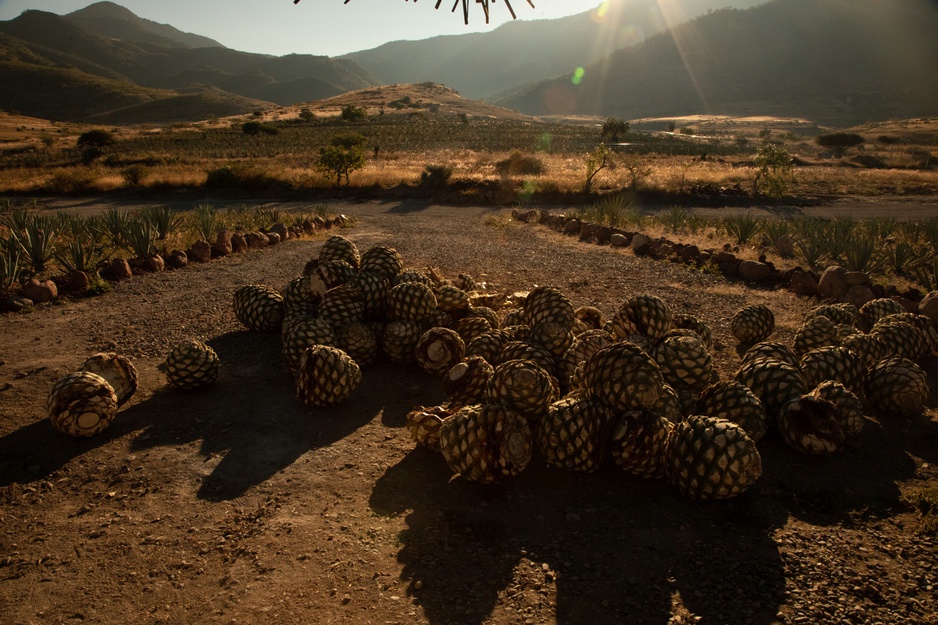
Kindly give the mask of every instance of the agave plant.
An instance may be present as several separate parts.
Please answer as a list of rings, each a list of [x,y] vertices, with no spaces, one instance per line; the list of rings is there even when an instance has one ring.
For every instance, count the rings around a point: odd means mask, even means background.
[[[218,217],[218,210],[212,206],[203,204],[196,207],[192,215],[192,225],[200,238],[210,242],[220,228],[221,223]]]
[[[737,244],[746,244],[760,231],[762,223],[761,219],[757,218],[750,213],[744,213],[723,218],[723,225],[728,234],[734,238]]]
[[[12,232],[19,244],[25,256],[25,260],[33,273],[43,272],[54,257],[54,245],[57,238],[57,232],[54,228],[52,218],[41,216],[34,216],[20,233]]]
[[[184,220],[183,216],[177,211],[165,206],[153,206],[143,209],[140,213],[141,217],[151,224],[155,232],[156,239],[162,241],[167,239],[167,237],[180,228]]]
[[[135,258],[145,258],[156,253],[155,243],[156,237],[156,230],[150,221],[142,217],[130,221],[125,229],[125,236],[128,247],[133,254]]]
[[[126,247],[126,232],[127,226],[131,218],[129,213],[123,209],[112,208],[105,211],[101,217],[101,224],[114,245],[121,247]]]
[[[22,254],[22,249],[18,241],[13,235],[9,235],[6,239],[0,239],[0,292],[8,292],[12,287],[12,285],[18,282],[22,276],[23,270],[21,262]]]
[[[900,222],[896,218],[882,217],[876,217],[865,220],[864,225],[870,236],[879,239],[884,239],[894,234],[899,227]]]
[[[862,236],[858,236],[846,243],[844,255],[844,267],[850,271],[857,271],[869,273],[874,273],[879,271],[882,267],[882,261],[879,257],[878,253],[878,242],[873,238]]]
[[[94,277],[113,252],[114,247],[107,253],[98,241],[89,242],[79,239],[74,239],[69,241],[64,250],[56,252],[55,257],[58,264],[68,272],[80,271]]]
[[[627,223],[629,216],[629,210],[633,208],[630,202],[622,195],[617,195],[604,198],[581,211],[580,216],[585,219],[593,222],[611,226],[619,226]]]
[[[910,244],[903,241],[899,241],[893,245],[887,247],[887,256],[890,269],[895,273],[899,275],[906,275],[911,265],[916,259],[915,249]]]
[[[938,257],[929,254],[927,258],[923,258],[914,266],[913,271],[917,281],[923,285],[929,291],[938,290]]]
[[[792,256],[793,250],[794,239],[792,235],[792,226],[790,221],[774,219],[765,219],[761,225],[761,231],[763,244],[769,247],[774,248],[779,255],[784,258]]]
[[[659,215],[658,219],[661,224],[666,230],[677,233],[684,230],[688,220],[689,212],[686,208],[679,206],[672,206]]]
[[[927,240],[932,247],[933,251],[938,252],[938,217],[931,217],[921,222],[921,228]]]
[[[810,269],[817,269],[826,256],[826,246],[822,236],[813,236],[810,235],[799,237],[796,243],[796,247],[798,255]]]
[[[14,233],[18,233],[23,232],[32,220],[33,216],[30,211],[28,206],[18,206],[9,211],[9,214],[4,216],[2,223]]]

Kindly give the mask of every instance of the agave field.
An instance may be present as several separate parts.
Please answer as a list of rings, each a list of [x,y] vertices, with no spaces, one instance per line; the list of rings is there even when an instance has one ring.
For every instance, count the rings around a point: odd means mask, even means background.
[[[802,216],[783,218],[757,216],[750,212],[738,212],[722,217],[706,217],[680,206],[654,211],[641,210],[623,196],[616,196],[572,212],[569,216],[606,226],[664,236],[675,241],[709,247],[728,245],[754,256],[766,255],[782,266],[800,266],[816,273],[832,265],[842,266],[849,271],[864,272],[883,284],[910,285],[926,292],[938,289],[938,217],[911,220],[888,217],[857,218],[847,214],[828,217]]]
[[[8,295],[19,293],[27,281],[55,278],[62,282],[70,275],[80,272],[89,280],[76,295],[96,294],[110,289],[108,282],[102,279],[101,272],[114,258],[126,258],[130,266],[139,271],[147,270],[145,261],[155,258],[168,259],[173,250],[186,250],[196,241],[215,242],[220,231],[235,233],[257,232],[279,223],[299,233],[332,222],[326,205],[291,210],[247,205],[232,205],[222,210],[207,204],[199,204],[190,210],[182,211],[163,206],[151,206],[139,210],[107,209],[100,214],[91,216],[59,212],[55,213],[39,212],[36,204],[4,201],[0,211],[0,292]]]

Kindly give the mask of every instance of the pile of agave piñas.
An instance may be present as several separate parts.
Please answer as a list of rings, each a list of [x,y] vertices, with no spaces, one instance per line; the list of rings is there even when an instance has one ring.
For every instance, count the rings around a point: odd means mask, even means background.
[[[252,330],[281,332],[283,360],[295,379],[297,397],[310,407],[335,405],[346,399],[362,381],[361,370],[382,357],[399,364],[415,363],[430,374],[440,376],[447,404],[413,410],[407,420],[416,444],[440,451],[451,469],[465,479],[490,482],[519,474],[537,452],[551,467],[592,472],[610,457],[619,467],[637,476],[665,479],[685,495],[703,500],[736,497],[759,479],[763,468],[756,443],[773,427],[794,450],[814,454],[835,452],[860,434],[867,404],[884,415],[922,412],[928,391],[927,378],[915,361],[936,350],[938,336],[927,318],[906,314],[891,300],[874,300],[861,309],[839,304],[819,307],[808,316],[792,346],[768,341],[775,327],[774,314],[764,306],[750,306],[736,313],[730,329],[740,342],[752,345],[733,381],[720,381],[712,365],[710,328],[696,318],[673,314],[666,302],[648,293],[627,298],[610,320],[594,307],[575,308],[562,292],[552,287],[535,287],[516,308],[497,311],[482,304],[491,302],[468,275],[447,281],[436,273],[407,269],[396,250],[379,244],[362,253],[347,239],[334,235],[283,292],[264,285],[244,285],[233,296],[238,320]]]

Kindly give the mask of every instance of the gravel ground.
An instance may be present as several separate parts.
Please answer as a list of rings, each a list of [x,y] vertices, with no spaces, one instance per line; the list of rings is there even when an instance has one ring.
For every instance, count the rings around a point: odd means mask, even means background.
[[[231,295],[242,283],[263,282],[282,288],[317,253],[325,234],[173,272],[136,277],[103,296],[0,317],[0,621],[7,623],[97,622],[193,623],[200,622],[508,624],[521,623],[938,623],[936,538],[923,534],[919,513],[903,503],[904,496],[938,484],[938,420],[933,406],[921,420],[869,421],[859,445],[831,457],[801,457],[770,438],[761,443],[765,473],[757,487],[734,501],[703,504],[685,500],[664,483],[631,479],[610,466],[586,477],[549,470],[537,462],[515,480],[487,488],[452,479],[440,456],[414,447],[403,424],[409,409],[442,401],[438,381],[415,370],[379,365],[365,370],[363,384],[343,406],[310,412],[294,400],[291,381],[280,365],[278,336],[244,332],[231,313]],[[782,292],[749,289],[716,276],[565,238],[541,227],[512,223],[504,210],[423,206],[418,203],[341,204],[358,225],[342,232],[363,250],[376,243],[392,244],[412,267],[436,266],[448,277],[464,271],[508,294],[546,283],[563,289],[577,305],[592,304],[610,314],[629,295],[649,291],[667,300],[675,311],[698,315],[715,330],[717,370],[727,379],[739,363],[728,320],[743,304],[767,303],[778,315],[777,339],[789,341],[811,303]],[[57,434],[45,419],[44,399],[53,381],[102,348],[133,357],[140,374],[140,390],[107,431],[92,440],[72,440]],[[206,338],[224,361],[220,380],[206,392],[185,394],[169,391],[156,367],[173,344],[190,337]],[[935,389],[935,362],[927,366]]]

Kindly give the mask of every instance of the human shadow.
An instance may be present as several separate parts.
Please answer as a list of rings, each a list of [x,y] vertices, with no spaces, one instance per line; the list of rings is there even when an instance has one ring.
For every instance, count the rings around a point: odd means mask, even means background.
[[[31,482],[51,474],[75,458],[118,439],[128,437],[132,452],[166,446],[177,447],[199,441],[199,453],[207,459],[221,458],[198,488],[197,497],[208,500],[226,500],[238,497],[290,465],[307,452],[333,444],[379,416],[387,423],[403,424],[411,402],[390,364],[363,370],[366,381],[339,407],[308,409],[295,397],[294,379],[283,366],[278,335],[243,331],[225,334],[208,341],[222,363],[218,381],[204,390],[186,392],[164,385],[150,397],[119,412],[111,426],[96,437],[82,439],[63,436],[45,419],[0,438],[0,485]]]
[[[589,476],[548,469],[537,459],[520,477],[487,487],[451,477],[440,454],[417,448],[377,480],[369,503],[374,513],[388,517],[407,513],[398,559],[402,566],[401,577],[430,623],[475,625],[493,618],[513,623],[554,617],[560,624],[667,623],[673,614],[675,599],[702,622],[734,622],[769,623],[774,619],[785,583],[781,558],[770,532],[776,525],[752,497],[710,504],[684,500],[663,482],[635,479],[611,466]]]

